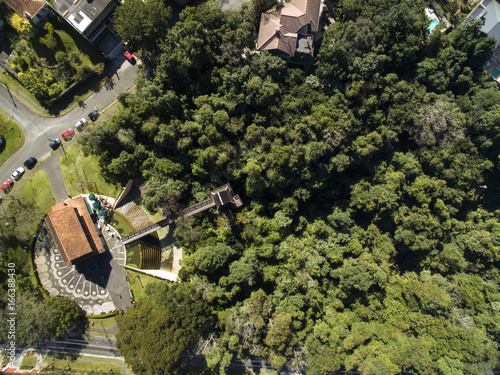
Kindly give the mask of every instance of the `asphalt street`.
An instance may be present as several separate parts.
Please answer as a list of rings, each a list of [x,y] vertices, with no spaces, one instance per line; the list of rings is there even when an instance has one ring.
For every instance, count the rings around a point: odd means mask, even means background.
[[[67,338],[66,339],[60,338],[56,340],[45,342],[38,348],[41,353],[48,351],[52,353],[64,353],[82,355],[113,358],[123,360],[116,346],[116,340],[112,337],[91,337],[85,341],[83,337]]]
[[[88,118],[87,114],[94,109],[101,111],[115,101],[117,93],[126,91],[134,86],[137,65],[132,65],[126,60],[107,86],[86,99],[83,106],[75,108],[65,115],[60,117],[45,117],[34,113],[10,91],[4,86],[0,84],[0,107],[22,127],[25,133],[25,143],[20,149],[0,166],[0,183],[9,178],[13,171],[24,164],[22,163],[31,156],[41,159],[52,151],[49,146],[49,139],[61,138],[61,134],[66,130],[73,127],[80,118]]]

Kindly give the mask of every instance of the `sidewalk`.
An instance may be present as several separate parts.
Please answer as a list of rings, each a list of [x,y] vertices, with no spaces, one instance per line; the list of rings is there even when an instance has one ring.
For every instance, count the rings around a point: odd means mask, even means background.
[[[23,97],[25,101],[26,101],[33,107],[39,111],[43,113],[48,114],[49,112],[46,108],[42,107],[31,99],[26,93],[19,88],[17,88],[16,92]]]

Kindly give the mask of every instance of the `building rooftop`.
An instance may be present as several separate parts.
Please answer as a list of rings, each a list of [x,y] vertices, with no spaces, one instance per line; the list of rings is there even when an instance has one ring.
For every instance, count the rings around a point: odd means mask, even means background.
[[[112,0],[56,0],[52,6],[55,10],[76,28],[80,33],[84,33],[87,28],[99,15],[107,6]]]
[[[298,41],[309,32],[315,32],[319,30],[319,23],[321,12],[321,0],[291,0],[290,4],[285,2],[277,6],[275,14],[264,13],[261,17],[258,39],[257,44],[257,49],[261,51],[268,50],[274,50],[286,56],[294,56],[296,51],[303,52],[304,48],[307,44],[307,40],[298,44]],[[311,53],[308,49],[306,53]]]
[[[500,2],[496,0],[484,0],[470,13],[465,21],[465,23],[469,22],[474,19],[478,19],[484,21],[484,25],[480,29],[489,36],[495,37],[496,41],[496,47],[498,47],[500,43]]]
[[[86,203],[83,197],[77,197],[57,204],[49,210],[45,219],[56,243],[66,263],[74,264],[105,251],[101,241],[93,223],[87,208]]]
[[[26,19],[26,13],[32,18],[44,7],[45,3],[43,0],[4,0],[7,5],[11,8],[18,14]]]
[[[217,209],[222,209],[220,208],[228,207],[235,208],[241,206],[242,204],[241,200],[238,195],[235,196],[229,183],[211,191],[210,196],[215,204]]]

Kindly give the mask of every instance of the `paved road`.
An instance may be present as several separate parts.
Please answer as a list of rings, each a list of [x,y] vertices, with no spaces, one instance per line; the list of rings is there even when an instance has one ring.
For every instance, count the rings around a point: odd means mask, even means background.
[[[77,337],[64,339],[60,338],[49,342],[44,343],[38,348],[42,353],[47,350],[53,353],[63,353],[102,357],[112,358],[124,360],[116,347],[116,342],[115,338],[97,337],[92,336],[86,342],[83,337]]]
[[[0,183],[6,180],[15,169],[22,165],[25,160],[31,156],[35,156],[38,160],[51,151],[48,144],[50,139],[60,138],[61,133],[74,125],[81,117],[86,117],[89,112],[95,108],[102,110],[115,101],[117,93],[122,91],[126,91],[134,86],[137,65],[133,66],[128,62],[124,62],[117,75],[113,76],[110,84],[88,98],[82,107],[77,107],[64,116],[55,118],[44,117],[34,113],[10,91],[4,86],[0,84],[0,107],[18,123],[23,129],[25,133],[25,145],[0,166]]]
[[[50,179],[51,186],[53,191],[56,202],[60,202],[68,199],[68,194],[62,175],[60,168],[59,161],[60,157],[65,150],[61,147],[52,155],[52,157],[48,158],[41,164],[39,169],[46,171]]]

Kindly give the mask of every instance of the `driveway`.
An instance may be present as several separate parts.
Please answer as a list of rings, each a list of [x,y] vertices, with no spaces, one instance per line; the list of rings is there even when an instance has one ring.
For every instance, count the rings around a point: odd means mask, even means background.
[[[13,155],[0,166],[0,181],[5,181],[15,169],[22,165],[25,160],[31,156],[42,159],[44,155],[50,152],[49,139],[60,138],[61,133],[74,126],[79,119],[86,116],[90,111],[96,108],[101,111],[114,102],[118,92],[126,91],[134,86],[137,65],[132,65],[125,60],[118,71],[118,77],[115,73],[108,85],[85,100],[84,105],[73,109],[66,115],[59,117],[45,117],[34,113],[10,91],[4,86],[0,84],[0,107],[22,127],[25,133],[25,144]]]

